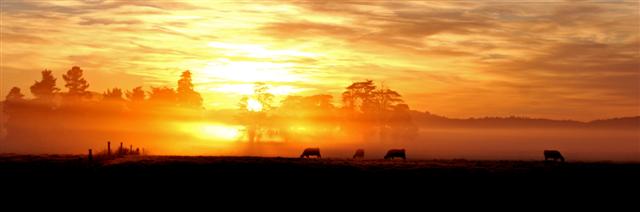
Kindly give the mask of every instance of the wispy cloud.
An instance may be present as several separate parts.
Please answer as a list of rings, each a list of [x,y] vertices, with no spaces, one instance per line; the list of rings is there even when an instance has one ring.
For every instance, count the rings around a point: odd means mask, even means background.
[[[259,1],[253,2],[153,1],[90,0],[75,1],[6,0],[1,2],[2,70],[12,79],[3,79],[3,96],[10,86],[30,83],[14,77],[26,70],[38,71],[42,66],[63,72],[73,65],[84,66],[87,72],[108,73],[126,78],[127,85],[117,85],[107,79],[93,79],[92,89],[105,89],[111,86],[134,87],[141,82],[147,85],[174,84],[179,72],[186,69],[194,71],[197,89],[201,90],[210,105],[233,107],[237,98],[213,88],[247,82],[222,82],[219,77],[244,64],[262,64],[266,67],[279,67],[272,70],[252,66],[246,67],[270,76],[286,72],[303,80],[273,81],[277,86],[287,86],[301,94],[324,92],[338,94],[345,85],[357,80],[372,79],[383,81],[402,93],[413,108],[453,116],[506,115],[530,115],[546,117],[588,119],[639,113],[640,97],[640,36],[639,3],[635,1],[581,2],[547,1],[543,2],[481,1]],[[211,67],[217,61],[225,61],[233,65]]]

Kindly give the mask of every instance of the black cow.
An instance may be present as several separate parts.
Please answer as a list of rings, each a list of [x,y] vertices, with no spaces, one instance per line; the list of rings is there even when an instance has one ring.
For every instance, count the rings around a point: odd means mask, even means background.
[[[321,158],[320,151],[320,149],[318,148],[308,148],[304,150],[300,157],[301,158],[305,158],[303,157],[309,158],[311,156],[316,156],[317,158]]]
[[[546,161],[550,159],[552,159],[554,161],[560,160],[562,162],[566,161],[565,160],[561,153],[559,151],[555,150],[544,150],[544,154],[545,160]]]
[[[353,159],[362,158],[364,158],[364,149],[357,149],[354,155],[353,154]]]
[[[384,157],[384,159],[388,159],[401,158],[404,160],[406,160],[406,154],[404,149],[392,149],[387,152],[387,153]]]

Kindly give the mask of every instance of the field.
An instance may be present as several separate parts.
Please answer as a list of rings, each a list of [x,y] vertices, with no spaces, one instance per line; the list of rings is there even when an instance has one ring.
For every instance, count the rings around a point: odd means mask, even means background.
[[[371,197],[387,202],[391,200],[404,202],[407,197],[424,198],[434,201],[438,199],[475,199],[492,198],[528,200],[538,199],[566,203],[567,199],[589,199],[599,202],[609,199],[628,204],[635,202],[633,194],[640,189],[640,163],[586,162],[557,163],[538,161],[447,160],[400,160],[388,161],[377,159],[356,160],[332,158],[313,159],[263,157],[159,156],[132,156],[110,160],[88,162],[83,155],[1,155],[0,160],[0,180],[3,184],[3,192],[20,194],[24,197],[50,199],[52,194],[70,194],[57,197],[82,196],[94,200],[99,197],[107,199],[117,196],[133,200],[143,196],[162,198],[172,201],[176,198],[202,198],[204,202],[216,200],[212,195],[231,199],[240,198],[244,200],[301,198],[306,201],[315,202],[327,199],[351,202],[354,198]]]
[[[202,156],[130,156],[106,160],[95,159],[88,161],[86,156],[80,155],[0,155],[0,178],[37,177],[99,177],[132,178],[140,177],[163,178],[234,178],[238,177],[263,178],[316,178],[320,177],[333,178],[374,178],[378,177],[412,179],[410,178],[437,179],[464,178],[470,179],[513,178],[561,179],[640,179],[640,163],[584,162],[574,162],[560,163],[537,161],[500,161],[478,160],[387,160],[377,159],[357,160],[332,158],[312,159],[269,157],[224,157]]]

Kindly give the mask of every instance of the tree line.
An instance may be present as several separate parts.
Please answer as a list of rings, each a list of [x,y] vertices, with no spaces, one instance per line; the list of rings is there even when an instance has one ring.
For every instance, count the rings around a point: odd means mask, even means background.
[[[5,124],[5,141],[18,142],[32,142],[36,140],[58,139],[77,140],[71,142],[80,142],[86,137],[94,137],[98,139],[109,137],[123,137],[132,138],[148,136],[165,136],[171,133],[172,129],[163,123],[178,121],[215,121],[216,117],[207,116],[203,106],[203,99],[201,94],[194,90],[192,74],[188,69],[179,76],[176,89],[166,86],[152,87],[146,92],[141,86],[126,90],[117,87],[109,89],[101,93],[90,91],[90,84],[84,77],[84,70],[76,65],[62,75],[64,90],[57,86],[58,80],[49,69],[41,71],[41,78],[33,83],[28,89],[34,98],[26,98],[23,90],[17,87],[10,88],[3,105],[3,112],[6,117]],[[359,134],[364,139],[410,139],[415,135],[417,128],[411,119],[409,106],[404,103],[399,93],[384,86],[378,86],[371,80],[365,80],[348,85],[342,95],[342,106],[333,105],[333,96],[326,94],[303,96],[286,96],[277,105],[274,101],[275,96],[268,92],[269,84],[256,82],[253,95],[244,95],[240,100],[234,122],[245,126],[244,136],[241,140],[257,142],[275,138],[280,138],[286,141],[294,141],[304,137],[326,137],[338,134]],[[85,129],[92,129],[93,133],[83,133]]]

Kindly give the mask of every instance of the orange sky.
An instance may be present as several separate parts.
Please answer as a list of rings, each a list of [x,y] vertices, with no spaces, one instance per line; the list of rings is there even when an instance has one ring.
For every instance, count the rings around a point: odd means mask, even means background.
[[[401,93],[412,108],[452,117],[517,115],[548,118],[588,120],[599,118],[640,114],[640,18],[638,1],[580,2],[532,2],[510,3],[499,1],[459,1],[451,2],[429,1],[332,1],[328,2],[250,1],[143,1],[90,0],[82,1],[2,0],[1,5],[1,94],[3,99],[11,86],[18,86],[26,93],[43,68],[52,69],[58,78],[58,87],[63,87],[61,74],[76,64],[83,68],[91,90],[101,92],[113,87],[128,89],[138,86],[175,85],[181,71],[188,69],[194,71],[195,89],[203,94],[208,109],[235,108],[240,95],[249,92],[254,81],[270,82],[273,93],[304,95],[323,93],[333,94],[338,104],[340,92],[353,81],[368,79],[378,80]]]

